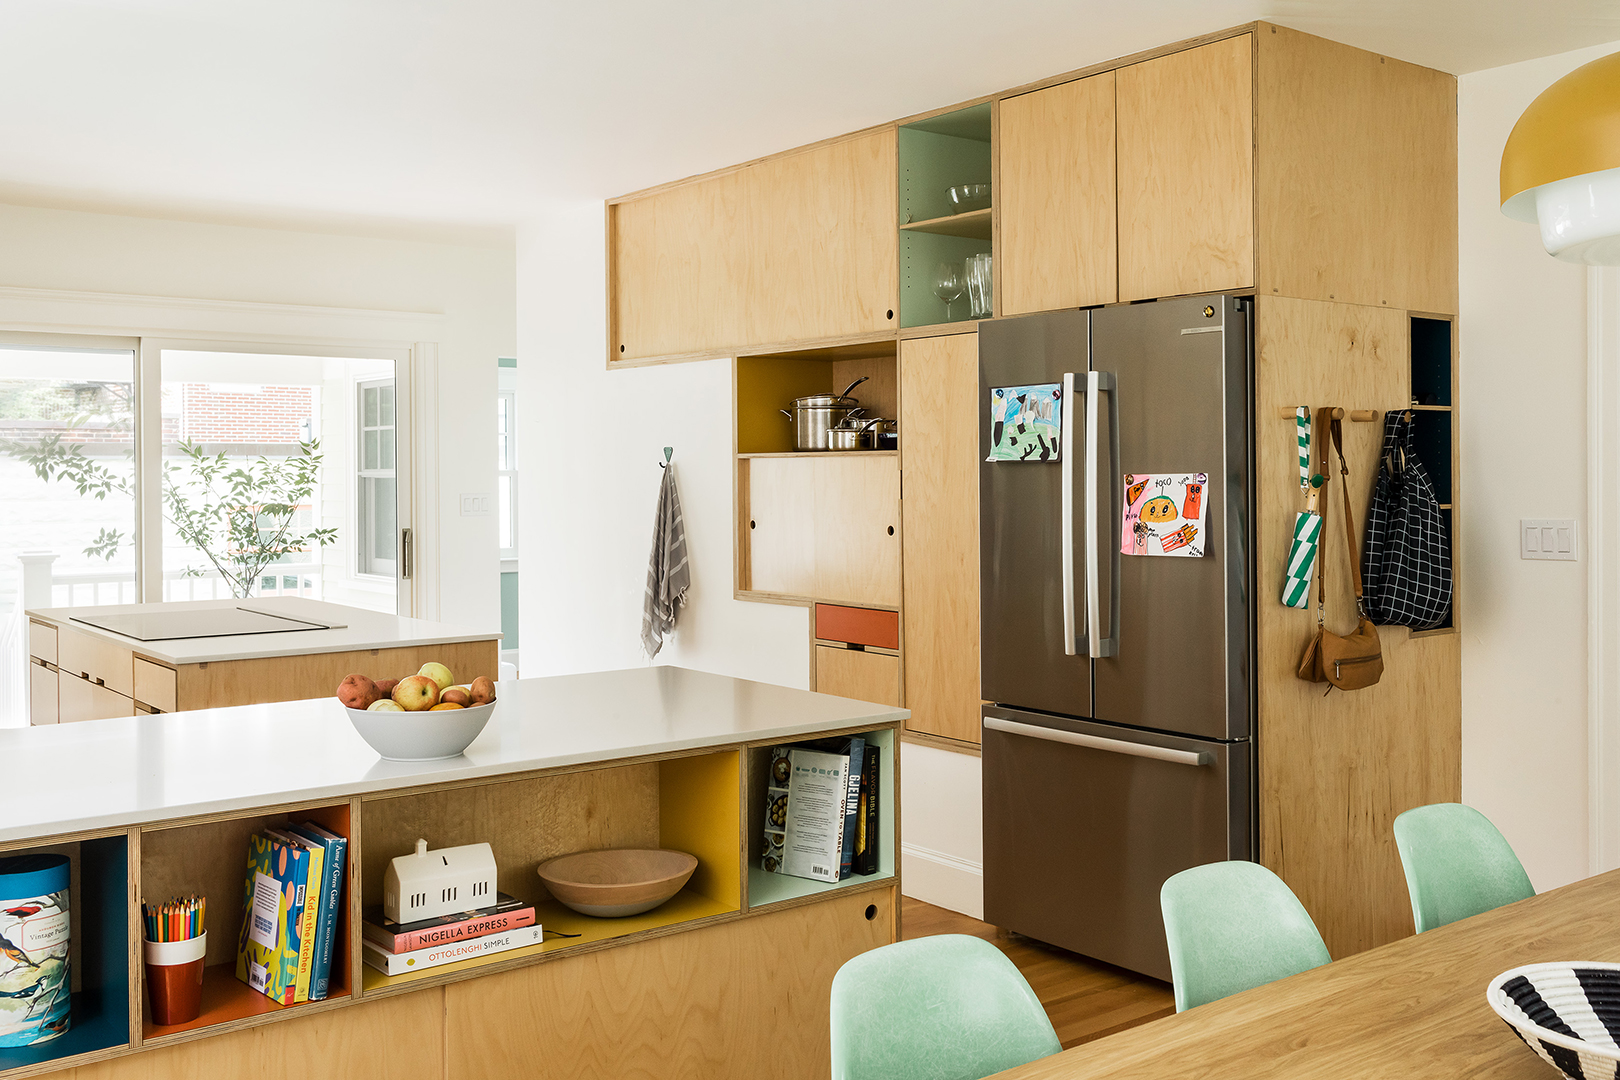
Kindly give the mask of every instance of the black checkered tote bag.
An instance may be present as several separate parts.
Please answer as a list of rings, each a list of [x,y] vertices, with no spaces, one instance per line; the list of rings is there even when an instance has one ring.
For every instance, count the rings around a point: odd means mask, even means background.
[[[1382,461],[1369,511],[1363,559],[1365,602],[1369,617],[1379,625],[1404,625],[1420,630],[1442,624],[1451,610],[1453,587],[1449,541],[1442,513],[1426,470],[1413,451],[1411,414],[1402,410],[1386,413]]]

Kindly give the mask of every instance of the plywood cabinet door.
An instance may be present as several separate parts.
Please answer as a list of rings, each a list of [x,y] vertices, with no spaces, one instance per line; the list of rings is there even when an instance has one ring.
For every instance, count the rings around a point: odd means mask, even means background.
[[[1255,283],[1253,99],[1252,35],[1246,34],[1118,69],[1117,73],[1119,300],[1126,301],[1250,287]]]
[[[998,127],[1000,240],[997,271],[1001,293],[999,311],[1007,315],[1110,303],[1118,299],[1115,184],[1115,72],[1109,72],[1002,100]]]
[[[896,136],[892,128],[845,138],[609,206],[610,361],[721,354],[748,348],[868,334],[893,328],[898,286]]]
[[[136,714],[133,699],[106,687],[69,674],[63,670],[58,680],[59,723],[132,716]]]
[[[980,741],[978,360],[976,333],[905,341],[900,351],[901,421],[904,481],[904,658],[908,729],[971,743]]]
[[[894,456],[870,454],[850,456],[821,456],[748,459],[747,573],[744,587],[755,592],[884,607],[898,607],[900,592],[899,470]]]
[[[32,659],[28,667],[30,700],[29,723],[34,726],[56,724],[59,716],[58,693],[58,671],[36,659]]]
[[[816,645],[815,650],[815,692],[900,707],[901,703],[900,658],[894,654],[824,645]]]

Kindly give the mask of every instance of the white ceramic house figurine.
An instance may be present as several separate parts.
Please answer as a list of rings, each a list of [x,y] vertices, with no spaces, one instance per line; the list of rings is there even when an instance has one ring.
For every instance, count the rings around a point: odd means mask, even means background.
[[[387,869],[384,886],[384,915],[389,921],[404,924],[489,906],[495,903],[497,870],[491,845],[484,843],[430,850],[425,839],[417,839],[415,853],[394,858]]]

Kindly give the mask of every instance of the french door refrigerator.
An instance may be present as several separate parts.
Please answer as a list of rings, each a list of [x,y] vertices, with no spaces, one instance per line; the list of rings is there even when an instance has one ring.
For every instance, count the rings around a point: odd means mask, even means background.
[[[1169,875],[1202,863],[1254,857],[1255,795],[1251,521],[1251,299],[1223,295],[985,321],[980,326],[981,656],[983,710],[984,918],[995,925],[1161,979],[1171,978],[1158,892]]]

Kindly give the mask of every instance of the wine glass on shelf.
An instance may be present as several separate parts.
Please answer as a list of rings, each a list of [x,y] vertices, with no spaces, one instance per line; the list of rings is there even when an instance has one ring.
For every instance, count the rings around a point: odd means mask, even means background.
[[[951,261],[941,261],[936,268],[933,290],[936,296],[946,303],[946,322],[952,321],[951,308],[952,303],[961,296],[965,288],[965,280],[962,263]]]

